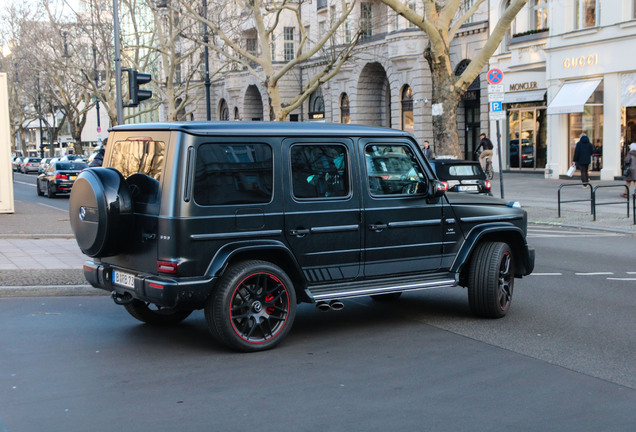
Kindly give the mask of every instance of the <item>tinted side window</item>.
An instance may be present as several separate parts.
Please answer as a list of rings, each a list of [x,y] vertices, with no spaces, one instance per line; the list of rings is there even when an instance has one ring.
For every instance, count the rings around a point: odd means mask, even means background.
[[[273,173],[272,151],[270,147],[264,144],[203,144],[198,147],[196,161],[194,188],[194,200],[200,205],[254,204],[270,202],[272,195]]]
[[[369,190],[372,195],[396,195],[413,194],[417,192],[419,183],[425,182],[425,176],[412,150],[406,145],[376,144],[365,147],[365,157],[368,179]]]
[[[144,174],[157,180],[160,180],[163,173],[163,167],[165,156],[165,143],[148,139],[142,140],[115,141],[110,166],[116,168],[126,178],[134,174]]]
[[[329,145],[319,144],[321,145],[294,145],[291,149],[292,188],[295,198],[325,198],[344,197],[349,195],[349,164],[345,147],[337,144]]]

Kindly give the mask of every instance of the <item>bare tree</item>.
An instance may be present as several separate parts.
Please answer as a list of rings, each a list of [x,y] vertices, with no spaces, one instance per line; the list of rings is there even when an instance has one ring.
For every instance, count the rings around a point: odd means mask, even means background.
[[[355,35],[350,43],[337,48],[333,46],[334,37],[340,27],[348,18],[355,5],[355,1],[341,0],[338,15],[319,36],[317,40],[311,41],[303,26],[301,10],[304,3],[303,0],[284,0],[269,2],[262,0],[237,0],[216,2],[216,9],[212,15],[217,19],[204,19],[201,13],[187,0],[178,0],[179,4],[188,15],[208,26],[219,43],[207,46],[246,70],[260,81],[267,90],[271,106],[273,119],[281,121],[286,119],[289,113],[296,109],[320,86],[336,75],[350,55],[358,40],[359,34]],[[298,66],[316,58],[323,60],[316,64],[315,73],[295,96],[288,100],[283,100],[278,84]],[[299,36],[299,42],[294,52],[283,61],[276,61],[272,52],[273,43],[277,37],[282,39],[284,27],[293,27]],[[325,55],[327,46],[331,55]]]
[[[479,8],[486,0],[476,0],[468,9],[462,9],[466,3],[462,0],[422,0],[425,12],[421,15],[409,8],[408,3],[398,0],[380,0],[384,3],[426,33],[429,39],[429,43],[424,55],[431,69],[433,90],[432,103],[437,105],[441,112],[433,117],[433,125],[435,145],[439,153],[462,157],[462,152],[459,143],[457,128],[457,108],[462,96],[487,63],[503,39],[512,21],[528,0],[511,0],[510,4],[492,30],[486,43],[472,59],[468,66],[461,75],[455,76],[450,57],[450,47],[460,28]]]

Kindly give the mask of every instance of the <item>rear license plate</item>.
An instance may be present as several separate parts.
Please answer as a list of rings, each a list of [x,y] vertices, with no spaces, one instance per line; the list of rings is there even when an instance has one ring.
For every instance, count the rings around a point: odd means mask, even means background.
[[[69,180],[76,180],[76,177],[78,176],[69,176]]]
[[[114,270],[112,273],[112,283],[134,289],[134,275],[127,273]]]
[[[458,190],[461,191],[476,191],[478,190],[478,186],[474,185],[466,185],[462,186],[458,186]]]

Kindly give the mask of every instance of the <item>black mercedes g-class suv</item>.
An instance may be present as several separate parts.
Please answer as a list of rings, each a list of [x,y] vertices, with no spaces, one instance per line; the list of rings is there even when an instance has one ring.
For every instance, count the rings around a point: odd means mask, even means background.
[[[239,351],[267,350],[280,342],[292,328],[298,302],[315,303],[322,310],[342,308],[341,299],[368,296],[381,300],[396,299],[405,291],[461,285],[467,287],[470,309],[479,316],[497,318],[504,316],[510,307],[515,279],[532,273],[535,252],[526,243],[527,215],[523,209],[493,197],[450,193],[435,176],[411,134],[396,130],[350,125],[283,122],[183,122],[116,126],[111,130],[103,167],[83,171],[75,182],[69,202],[71,224],[81,250],[91,258],[83,265],[86,278],[95,287],[111,291],[113,299],[134,317],[146,323],[161,325],[179,323],[194,310],[203,309],[211,334],[221,342]]]

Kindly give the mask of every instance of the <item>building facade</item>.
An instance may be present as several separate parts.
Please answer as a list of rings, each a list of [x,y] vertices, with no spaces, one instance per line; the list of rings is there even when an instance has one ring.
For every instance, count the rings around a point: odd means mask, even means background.
[[[427,140],[433,143],[431,96],[432,90],[430,69],[424,55],[428,40],[425,34],[378,0],[357,3],[348,20],[334,37],[334,44],[345,46],[358,28],[363,34],[350,59],[335,77],[322,85],[297,109],[289,115],[288,121],[321,121],[379,126],[405,130],[413,134],[420,143]],[[244,70],[227,73],[224,78],[212,83],[212,118],[222,120],[270,120],[267,90],[259,80]],[[472,159],[474,150],[479,143],[479,134],[488,128],[487,98],[484,72],[471,86],[458,110],[458,126],[460,141],[466,158]],[[457,74],[461,73],[488,38],[488,9],[485,5],[462,27],[451,48],[451,60]],[[339,2],[327,0],[302,4],[302,30],[310,36],[310,40],[318,40],[337,14]],[[284,97],[292,99],[318,70],[324,59],[318,58],[294,69],[279,86]],[[272,55],[283,64],[298,48],[300,29],[292,22],[278,26],[284,30],[275,36]],[[203,119],[204,107],[200,105],[195,111],[196,119]],[[421,6],[419,2],[411,2],[414,9]],[[243,32],[250,37],[250,29],[246,27]]]
[[[595,148],[590,169],[591,178],[610,180],[620,178],[622,170],[622,157],[631,142],[636,142],[636,60],[629,49],[636,44],[636,0],[605,2],[598,0],[530,0],[513,22],[507,36],[491,60],[491,66],[503,70],[504,104],[507,119],[501,123],[502,137],[502,160],[504,169],[538,172],[543,172],[548,179],[564,176],[572,162],[575,145],[582,133],[588,135]],[[491,1],[490,20],[495,23],[509,4],[509,0]],[[495,130],[496,122],[490,122],[491,131]]]
[[[596,148],[591,169],[603,180],[613,180],[621,175],[621,160],[630,143],[636,142],[636,57],[632,55],[636,40],[636,1],[604,2],[597,0],[567,0],[551,3],[552,18],[549,40],[546,47],[548,99],[548,139],[550,143],[546,176],[555,178],[565,173],[571,162],[575,144],[582,133],[586,133]]]

